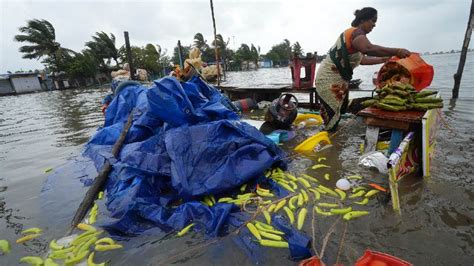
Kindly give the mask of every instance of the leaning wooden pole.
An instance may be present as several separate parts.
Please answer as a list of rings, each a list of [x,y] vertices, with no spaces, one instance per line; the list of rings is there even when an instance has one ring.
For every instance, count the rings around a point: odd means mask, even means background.
[[[112,165],[107,159],[99,173],[86,193],[85,197],[80,204],[71,222],[71,226],[67,234],[67,235],[71,233],[74,229],[83,219],[92,205],[98,194],[103,188],[107,180],[109,174],[112,169]],[[128,132],[132,124],[134,112],[135,109],[132,109],[125,124],[119,137],[116,141],[112,148],[112,156],[116,158],[118,155],[124,142]]]
[[[473,17],[474,15],[474,0],[471,1],[471,6],[469,18],[463,44],[460,60],[456,74],[454,74],[454,85],[452,93],[452,98],[458,98],[459,90],[460,85],[463,71],[467,54],[468,49],[472,32],[474,25],[474,21]]]
[[[131,50],[129,39],[129,35],[127,31],[125,31],[124,34],[126,49],[127,56],[127,60],[129,64],[130,78],[131,80],[135,80],[135,72]]]
[[[213,0],[210,0],[210,4],[212,16],[213,25],[214,35],[214,41],[215,53],[215,57],[217,69],[217,84],[219,87],[220,83],[220,69],[218,51],[217,39],[216,26],[214,12],[213,4]]]

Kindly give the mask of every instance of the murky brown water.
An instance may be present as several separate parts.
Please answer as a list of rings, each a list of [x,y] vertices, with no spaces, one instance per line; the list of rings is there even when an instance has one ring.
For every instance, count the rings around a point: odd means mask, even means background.
[[[474,254],[474,185],[473,177],[474,139],[472,133],[474,129],[474,54],[470,53],[464,74],[459,101],[449,101],[452,84],[452,75],[456,70],[459,54],[430,56],[425,59],[435,66],[435,78],[432,87],[441,91],[446,104],[443,112],[447,127],[442,127],[438,137],[437,151],[432,166],[432,177],[426,180],[411,178],[404,180],[400,187],[402,215],[398,216],[391,210],[391,206],[375,201],[369,205],[370,218],[351,222],[348,227],[340,259],[347,265],[357,259],[368,248],[392,254],[410,261],[416,265],[472,265]],[[6,256],[0,256],[0,265],[16,265],[19,258],[27,254],[43,255],[50,240],[62,236],[84,191],[77,180],[68,181],[70,185],[76,184],[77,188],[64,187],[55,202],[45,202],[39,194],[48,175],[43,172],[48,167],[57,168],[81,152],[82,146],[101,124],[100,101],[108,92],[108,88],[45,92],[15,96],[0,97],[0,239],[8,239],[12,244],[12,253]],[[253,264],[243,251],[237,248],[230,237],[205,248],[187,252],[205,241],[201,234],[190,235],[183,239],[170,238],[159,240],[164,235],[155,231],[126,240],[124,250],[110,253],[104,256],[112,259],[112,265],[140,265],[170,263],[190,265],[234,265]],[[336,177],[350,173],[359,173],[371,180],[382,182],[385,177],[357,166],[359,146],[364,129],[362,123],[347,119],[341,124],[350,123],[333,139],[334,147],[324,151],[318,156],[327,156],[332,167],[329,173],[334,177],[328,184],[334,184]],[[251,72],[229,74],[227,83],[242,84],[253,80],[264,81],[259,83],[288,83],[290,77],[286,69],[276,69]],[[21,229],[36,226],[46,229],[42,238],[23,245],[13,244]],[[267,265],[281,265],[290,264],[287,250],[269,249],[263,256]],[[343,226],[339,225],[329,243],[325,257],[332,263],[336,255]],[[377,67],[360,67],[355,76],[363,79],[362,89],[371,89],[370,80]],[[293,171],[306,171],[316,158],[296,156],[290,166]],[[318,218],[316,222],[317,248],[321,248],[320,236],[326,232],[333,220]],[[54,205],[55,212],[45,212],[44,204]],[[284,148],[293,148],[297,141],[285,144]],[[303,230],[310,233],[311,229],[308,222]]]

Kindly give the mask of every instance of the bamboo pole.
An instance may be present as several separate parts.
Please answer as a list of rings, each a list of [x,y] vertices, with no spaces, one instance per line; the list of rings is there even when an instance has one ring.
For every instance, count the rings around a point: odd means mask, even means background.
[[[465,35],[463,43],[462,50],[458,67],[457,72],[454,76],[454,85],[452,93],[452,98],[458,98],[460,84],[464,67],[470,40],[472,32],[472,30],[474,26],[473,13],[474,15],[474,0],[471,1],[471,6],[469,18]]]
[[[180,40],[179,39],[177,45],[178,49],[178,53],[179,61],[180,68],[184,70],[184,65],[183,61],[182,48]]]
[[[213,0],[210,0],[210,4],[212,16],[213,26],[214,33],[215,55],[217,70],[217,84],[219,87],[220,83],[220,70],[218,53],[217,42],[216,25],[215,21],[213,4]]]

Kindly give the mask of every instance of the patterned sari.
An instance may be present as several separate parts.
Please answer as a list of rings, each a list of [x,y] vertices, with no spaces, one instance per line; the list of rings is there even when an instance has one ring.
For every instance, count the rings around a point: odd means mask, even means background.
[[[352,77],[352,70],[359,65],[363,57],[362,53],[354,51],[351,45],[352,35],[357,28],[350,28],[342,33],[334,45],[330,50],[327,57],[323,60],[317,72],[315,83],[316,89],[321,105],[320,113],[323,118],[326,130],[331,131],[336,129],[341,116],[341,111],[343,105],[347,105],[349,89],[349,82]]]

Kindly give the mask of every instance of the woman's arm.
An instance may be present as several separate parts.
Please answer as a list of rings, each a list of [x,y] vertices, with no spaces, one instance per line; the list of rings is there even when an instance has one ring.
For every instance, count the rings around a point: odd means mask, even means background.
[[[397,56],[403,58],[409,56],[410,52],[406,49],[400,48],[401,49],[396,48],[392,48],[386,47],[381,46],[370,43],[370,42],[365,35],[356,36],[352,42],[352,46],[358,51],[364,54],[371,56],[383,57],[386,56]]]
[[[390,57],[379,57],[363,56],[363,57],[360,63],[362,65],[372,65],[384,63],[389,60]]]

